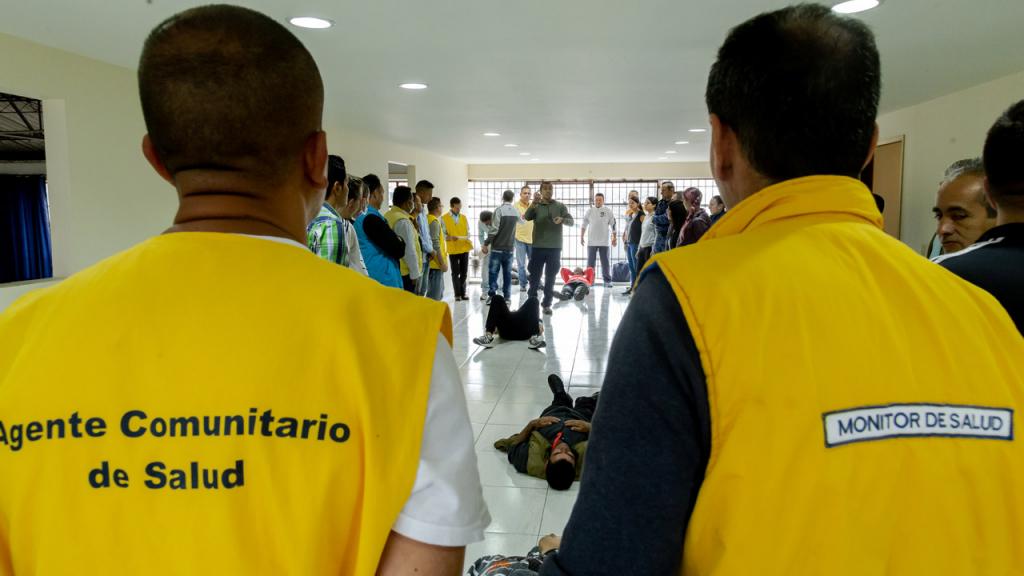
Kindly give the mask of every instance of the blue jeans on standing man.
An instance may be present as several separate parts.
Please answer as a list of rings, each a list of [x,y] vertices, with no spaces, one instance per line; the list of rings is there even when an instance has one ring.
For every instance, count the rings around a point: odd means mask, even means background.
[[[515,250],[517,265],[517,275],[521,291],[527,291],[529,282],[529,274],[527,268],[527,260],[532,251],[532,245],[528,243],[517,240],[515,242]]]
[[[490,283],[488,295],[493,297],[497,291],[498,285],[498,270],[502,270],[501,280],[503,284],[502,291],[504,297],[506,301],[510,301],[511,297],[511,266],[513,254],[511,251],[504,251],[492,250],[489,254],[489,277]]]

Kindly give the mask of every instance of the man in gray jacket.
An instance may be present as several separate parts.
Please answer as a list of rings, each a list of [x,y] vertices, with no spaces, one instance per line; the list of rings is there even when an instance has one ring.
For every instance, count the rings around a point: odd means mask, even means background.
[[[483,253],[489,255],[489,275],[490,283],[487,304],[491,304],[491,299],[497,291],[498,283],[498,271],[501,270],[502,292],[506,301],[510,301],[511,295],[511,265],[514,252],[515,233],[517,224],[524,222],[520,217],[519,213],[512,204],[514,193],[510,190],[505,190],[502,196],[503,203],[494,211],[493,220],[494,229],[484,241]]]

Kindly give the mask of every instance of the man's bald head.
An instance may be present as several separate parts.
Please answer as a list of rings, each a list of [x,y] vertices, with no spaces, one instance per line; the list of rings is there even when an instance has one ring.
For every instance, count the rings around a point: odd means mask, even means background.
[[[260,13],[236,6],[212,5],[188,10],[172,17],[155,28],[144,45],[138,71],[140,97],[149,136],[158,157],[171,175],[190,169],[242,171],[274,180],[285,176],[289,166],[297,161],[308,138],[322,128],[323,84],[315,61],[299,40],[282,25]]]

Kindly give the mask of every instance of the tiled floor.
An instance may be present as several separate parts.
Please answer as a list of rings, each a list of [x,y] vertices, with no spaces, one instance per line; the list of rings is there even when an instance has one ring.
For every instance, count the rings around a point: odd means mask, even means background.
[[[539,351],[528,350],[525,342],[499,342],[492,350],[483,349],[472,343],[472,338],[482,334],[486,310],[479,298],[479,285],[470,286],[470,301],[454,303],[448,295],[455,325],[454,352],[461,371],[476,439],[476,448],[484,494],[493,520],[483,542],[469,546],[466,554],[467,564],[481,556],[498,553],[524,555],[543,534],[562,532],[576,499],[578,483],[568,493],[549,490],[545,481],[517,473],[508,463],[504,454],[493,448],[493,441],[519,432],[528,421],[539,416],[552,398],[545,379],[549,373],[560,373],[573,397],[592,394],[602,386],[610,344],[629,299],[621,294],[625,286],[610,288],[599,287],[583,302],[555,302],[553,316],[543,317],[547,347]],[[514,285],[513,307],[526,298]]]

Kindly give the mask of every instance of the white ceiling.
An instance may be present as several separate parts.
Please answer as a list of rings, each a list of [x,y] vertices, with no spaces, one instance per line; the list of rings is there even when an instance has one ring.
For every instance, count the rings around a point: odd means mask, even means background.
[[[528,151],[545,162],[650,162],[676,149],[675,160],[705,161],[708,139],[686,131],[707,124],[703,96],[707,72],[728,28],[755,14],[787,3],[769,0],[252,0],[240,2],[283,21],[294,15],[320,15],[337,23],[330,30],[294,30],[313,52],[326,79],[329,123],[474,163],[527,162],[519,153]],[[893,110],[1022,70],[1024,0],[888,0],[879,8],[860,16],[875,29],[883,60],[883,110]],[[0,15],[0,31],[113,63],[134,67],[146,33],[162,19],[186,7],[207,3],[184,0],[5,0]],[[427,82],[431,89],[415,93],[397,89],[399,82]],[[483,138],[486,131],[501,132],[501,138]],[[674,146],[676,140],[690,140],[690,145]]]

